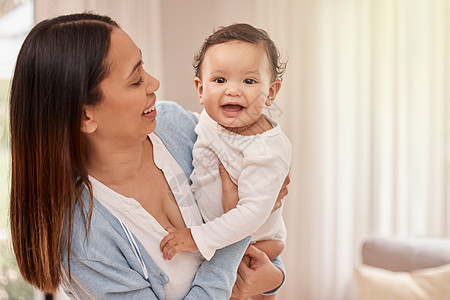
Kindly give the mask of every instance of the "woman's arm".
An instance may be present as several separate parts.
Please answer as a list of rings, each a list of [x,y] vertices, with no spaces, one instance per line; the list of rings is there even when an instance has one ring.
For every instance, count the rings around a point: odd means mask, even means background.
[[[229,299],[231,295],[233,286],[236,280],[237,270],[243,255],[250,241],[250,237],[245,238],[245,239],[221,249],[217,250],[211,260],[207,261],[205,260],[199,268],[193,281],[190,292],[185,298],[186,300],[211,299]]]
[[[149,278],[145,279],[141,274],[120,261],[115,261],[107,253],[102,261],[97,260],[71,259],[71,274],[72,280],[69,280],[68,272],[63,272],[63,288],[68,295],[76,299],[127,299],[131,300],[150,299],[163,299],[163,292],[160,278],[153,272],[149,271]],[[190,290],[184,299],[188,300],[209,299],[229,299],[236,279],[238,266],[250,241],[250,237],[217,251],[210,261],[204,261],[200,266],[194,278]]]
[[[64,289],[69,296],[78,299],[127,299],[131,300],[150,299],[164,299],[164,285],[169,279],[155,263],[138,239],[134,236],[136,244],[131,244],[118,220],[105,208],[99,203],[95,202],[90,234],[88,240],[80,214],[76,214],[72,232],[72,243],[70,259],[71,280],[67,272],[63,272],[63,283]],[[184,299],[227,299],[231,296],[232,288],[236,279],[238,266],[250,241],[250,237],[217,251],[211,260],[202,263],[196,273],[190,290]],[[63,261],[67,271],[68,266],[66,253],[63,253]],[[135,255],[138,252],[142,255]],[[139,251],[135,252],[136,247]]]

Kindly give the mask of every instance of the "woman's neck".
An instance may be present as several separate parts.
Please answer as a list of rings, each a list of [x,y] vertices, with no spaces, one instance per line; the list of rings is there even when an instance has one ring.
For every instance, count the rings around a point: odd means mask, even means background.
[[[87,158],[87,168],[89,174],[107,186],[119,186],[124,185],[135,179],[146,166],[147,163],[153,162],[153,148],[150,139],[147,137],[146,139],[136,145],[124,146],[111,145],[111,142],[106,145],[101,143],[89,142],[86,148]]]

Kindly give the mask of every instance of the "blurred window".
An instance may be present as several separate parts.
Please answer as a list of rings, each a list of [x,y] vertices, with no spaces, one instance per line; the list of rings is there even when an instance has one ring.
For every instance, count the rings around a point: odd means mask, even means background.
[[[33,299],[33,288],[24,281],[20,275],[15,259],[12,253],[10,242],[9,215],[9,190],[10,168],[9,131],[8,108],[8,97],[11,79],[13,72],[17,56],[24,39],[34,23],[34,12],[32,0],[0,0],[0,299],[19,299],[24,300]]]

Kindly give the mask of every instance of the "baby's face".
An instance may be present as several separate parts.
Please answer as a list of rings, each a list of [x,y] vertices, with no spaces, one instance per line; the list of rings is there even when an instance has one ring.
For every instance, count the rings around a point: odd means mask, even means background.
[[[195,82],[201,103],[211,118],[223,126],[229,128],[238,128],[250,126],[260,119],[265,104],[269,97],[273,99],[276,94],[272,87],[272,75],[268,57],[262,45],[249,43],[241,41],[229,41],[225,43],[214,45],[207,50],[201,67],[201,78],[196,78]]]

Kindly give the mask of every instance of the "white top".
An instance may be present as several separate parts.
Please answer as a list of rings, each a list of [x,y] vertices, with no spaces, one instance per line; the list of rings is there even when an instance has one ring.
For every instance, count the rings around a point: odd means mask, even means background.
[[[203,259],[199,253],[185,252],[180,252],[171,260],[164,260],[159,247],[161,241],[168,233],[157,221],[154,217],[147,212],[135,199],[126,197],[114,191],[90,176],[95,198],[99,201],[128,228],[137,238],[142,244],[158,266],[169,276],[169,283],[163,287],[166,295],[165,299],[182,299],[190,290],[192,281]],[[202,219],[189,185],[186,175],[156,134],[152,133],[148,135],[152,142],[154,151],[154,159],[156,166],[162,170],[166,179],[178,204],[185,223],[187,227],[203,223]]]
[[[283,133],[279,124],[264,133],[251,136],[244,136],[236,134],[226,129],[211,119],[204,110],[200,116],[198,124],[195,130],[198,137],[193,149],[193,162],[194,170],[191,176],[193,191],[204,220],[207,223],[191,227],[191,232],[199,250],[204,257],[209,260],[216,250],[224,247],[252,234],[253,241],[275,239],[285,242],[286,230],[282,215],[282,208],[271,214],[282,185],[289,171],[291,159],[291,144],[287,136]],[[218,156],[231,178],[238,186],[239,200],[237,207],[224,214],[222,206],[222,185],[218,170]]]

